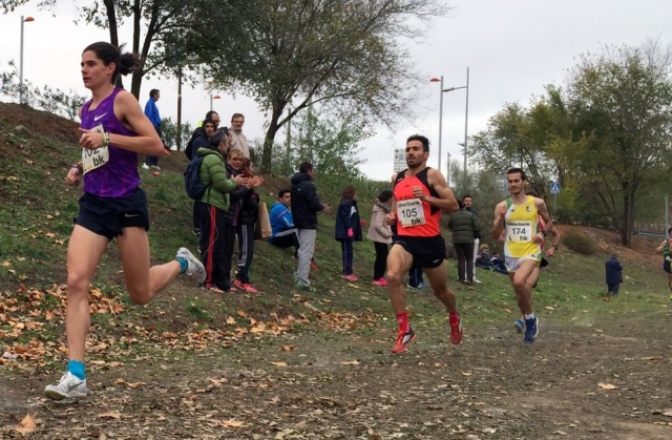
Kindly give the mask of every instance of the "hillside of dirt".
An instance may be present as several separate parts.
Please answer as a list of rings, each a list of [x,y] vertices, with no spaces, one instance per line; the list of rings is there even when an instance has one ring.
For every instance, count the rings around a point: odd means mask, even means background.
[[[406,289],[409,318],[418,337],[403,355],[390,354],[398,327],[385,289],[371,285],[372,242],[355,243],[355,272],[361,279],[355,283],[341,279],[340,245],[333,239],[333,213],[319,217],[316,262],[321,271],[310,272],[317,293],[297,292],[291,279],[296,265],[290,252],[257,241],[251,274],[259,294],[216,294],[199,288],[182,275],[145,307],[129,302],[114,242],[101,263],[90,293],[91,327],[87,340],[87,399],[57,402],[44,398],[44,385],[58,381],[67,360],[64,319],[67,290],[65,284],[65,250],[82,188],[66,188],[62,177],[78,154],[76,124],[46,113],[0,102],[0,439],[191,439],[534,440],[660,440],[672,438],[671,332],[672,316],[665,277],[660,268],[660,257],[651,254],[658,241],[633,237],[631,248],[623,248],[615,232],[559,224],[560,233],[585,235],[599,250],[594,256],[578,255],[563,245],[542,274],[534,295],[535,311],[540,320],[540,334],[534,345],[524,345],[512,322],[520,316],[508,277],[478,269],[481,284],[468,287],[455,282],[455,260],[448,259],[449,284],[456,293],[466,335],[459,347],[449,344],[445,312],[429,290]],[[140,171],[150,202],[152,225],[149,236],[153,260],[168,261],[178,246],[198,247],[191,229],[191,201],[184,195],[182,173],[187,159],[178,152],[161,159],[161,175]],[[621,293],[615,297],[605,295],[604,259],[615,251],[626,269]],[[287,180],[270,177],[260,193],[270,202]]]

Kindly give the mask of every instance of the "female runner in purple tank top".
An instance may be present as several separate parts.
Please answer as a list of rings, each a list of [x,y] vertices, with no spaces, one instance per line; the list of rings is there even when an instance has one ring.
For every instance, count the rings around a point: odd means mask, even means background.
[[[92,99],[80,109],[82,161],[72,166],[65,179],[68,185],[77,186],[84,180],[84,193],[79,202],[80,208],[68,246],[67,257],[67,295],[66,328],[68,355],[68,369],[57,385],[48,385],[45,390],[46,396],[56,400],[87,396],[84,362],[86,338],[90,323],[88,292],[96,269],[111,240],[117,238],[127,290],[132,301],[142,305],[146,304],[179,274],[195,275],[199,284],[205,279],[204,266],[185,248],[180,248],[175,259],[168,263],[151,267],[147,231],[149,227],[148,206],[145,192],[139,187],[140,181],[137,169],[137,154],[159,156],[164,148],[156,132],[133,95],[113,85],[119,74],[125,75],[138,68],[139,60],[135,54],[122,54],[119,48],[105,42],[98,42],[87,47],[82,53],[81,72],[84,84],[92,93]]]

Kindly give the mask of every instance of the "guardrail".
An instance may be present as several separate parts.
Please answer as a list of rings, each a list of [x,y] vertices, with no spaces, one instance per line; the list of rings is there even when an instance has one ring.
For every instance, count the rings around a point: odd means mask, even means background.
[[[655,238],[664,239],[668,236],[662,233],[647,232],[641,231],[634,231],[633,230],[632,235],[642,236],[644,237]]]

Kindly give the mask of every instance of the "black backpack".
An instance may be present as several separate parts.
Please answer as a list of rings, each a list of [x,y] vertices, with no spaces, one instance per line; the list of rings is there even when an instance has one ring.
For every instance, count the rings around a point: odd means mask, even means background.
[[[191,199],[200,200],[211,185],[212,181],[207,185],[204,184],[200,177],[200,167],[203,161],[204,156],[196,154],[188,165],[184,173],[184,181],[187,194]]]
[[[187,144],[187,145],[184,151],[190,161],[193,157],[195,153],[195,151],[193,151],[193,145],[195,140],[199,137],[200,137],[203,132],[203,128],[199,127],[193,132],[191,137]]]

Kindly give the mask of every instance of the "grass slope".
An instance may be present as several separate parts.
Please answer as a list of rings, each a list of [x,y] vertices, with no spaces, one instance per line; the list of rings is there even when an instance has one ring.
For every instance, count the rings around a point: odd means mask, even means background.
[[[362,281],[352,284],[340,279],[340,250],[333,238],[334,212],[320,216],[316,260],[322,271],[312,274],[319,292],[307,295],[293,290],[291,253],[257,241],[251,277],[261,294],[216,295],[197,288],[189,278],[179,278],[147,307],[131,305],[125,293],[114,243],[101,263],[91,291],[92,328],[88,340],[88,367],[95,398],[77,408],[54,406],[38,399],[42,386],[61,372],[65,355],[63,317],[66,248],[81,189],[68,188],[63,180],[69,165],[79,157],[76,125],[49,114],[0,103],[0,351],[17,359],[0,358],[0,431],[12,439],[20,436],[10,425],[18,423],[28,411],[39,413],[38,438],[74,438],[72,420],[78,417],[87,438],[149,438],[557,438],[549,432],[575,431],[575,438],[669,438],[669,431],[653,431],[657,413],[636,410],[665,394],[669,365],[665,336],[670,317],[665,282],[656,259],[651,262],[652,243],[639,243],[640,252],[621,250],[626,278],[618,298],[605,298],[604,269],[606,250],[592,256],[575,255],[564,246],[543,272],[535,297],[535,309],[541,318],[541,340],[531,348],[523,347],[511,326],[518,313],[507,278],[497,273],[478,271],[482,283],[473,290],[456,287],[466,332],[462,346],[448,346],[446,316],[429,291],[408,291],[408,305],[418,338],[407,356],[389,357],[396,328],[385,290],[370,286],[374,247],[367,241],[355,244],[355,268]],[[191,232],[191,203],[182,190],[182,173],[187,159],[176,153],[162,159],[160,177],[142,171],[143,185],[150,198],[152,259],[169,260],[180,245],[197,250],[196,238]],[[286,180],[270,177],[259,194],[270,204]],[[597,249],[608,249],[602,242],[616,239],[601,231],[573,227],[596,242]],[[336,207],[340,187],[317,183],[321,197]],[[369,219],[372,196],[379,183],[361,192],[361,218]],[[616,382],[619,390],[591,392],[598,382]],[[649,423],[645,429],[630,423],[630,414]],[[449,278],[455,280],[455,260],[448,260]],[[401,380],[408,389],[399,394]],[[15,126],[31,127],[20,133]]]

